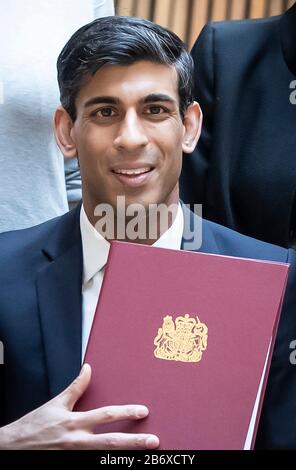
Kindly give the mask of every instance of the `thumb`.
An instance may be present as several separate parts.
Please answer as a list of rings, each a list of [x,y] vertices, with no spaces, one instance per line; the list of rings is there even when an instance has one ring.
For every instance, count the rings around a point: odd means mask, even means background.
[[[63,405],[67,408],[72,411],[75,404],[78,400],[84,393],[88,387],[90,382],[91,376],[91,366],[88,364],[84,364],[80,371],[79,375],[58,397],[61,401]]]

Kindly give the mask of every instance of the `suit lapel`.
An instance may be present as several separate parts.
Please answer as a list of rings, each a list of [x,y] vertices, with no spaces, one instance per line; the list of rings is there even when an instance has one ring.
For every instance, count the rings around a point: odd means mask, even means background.
[[[43,250],[44,255],[47,259],[44,267],[39,271],[36,284],[39,307],[41,328],[44,342],[45,358],[49,381],[49,389],[51,398],[56,395],[67,386],[79,372],[81,361],[81,320],[82,302],[81,297],[82,275],[82,251],[79,219],[80,207],[61,218],[52,238]]]
[[[220,254],[220,251],[217,242],[214,236],[213,230],[211,228],[211,222],[204,219],[197,215],[193,212],[182,202],[181,202],[184,218],[184,225],[183,236],[181,246],[181,250],[194,251],[200,251],[206,253]]]

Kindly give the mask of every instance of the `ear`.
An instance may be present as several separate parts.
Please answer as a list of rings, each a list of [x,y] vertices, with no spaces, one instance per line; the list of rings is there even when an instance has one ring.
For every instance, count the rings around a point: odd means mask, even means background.
[[[184,153],[191,153],[195,148],[200,136],[202,124],[202,112],[198,103],[194,101],[193,103],[189,105],[187,109],[183,120],[184,132],[182,142],[182,148]]]
[[[73,127],[73,123],[67,111],[61,106],[57,108],[54,117],[54,127],[55,137],[58,145],[61,151],[65,158],[75,158],[77,155],[77,151],[76,146],[71,135],[71,131]]]

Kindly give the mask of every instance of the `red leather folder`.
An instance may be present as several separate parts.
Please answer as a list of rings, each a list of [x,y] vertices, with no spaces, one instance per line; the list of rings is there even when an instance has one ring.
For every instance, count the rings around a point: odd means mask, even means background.
[[[95,432],[147,432],[160,436],[160,449],[252,449],[257,428],[288,271],[286,264],[167,249],[121,242],[112,242],[85,358],[92,367],[92,382],[75,409],[86,410],[108,405],[131,404],[145,404],[151,412],[148,417],[140,421],[130,422],[126,421],[98,426]]]

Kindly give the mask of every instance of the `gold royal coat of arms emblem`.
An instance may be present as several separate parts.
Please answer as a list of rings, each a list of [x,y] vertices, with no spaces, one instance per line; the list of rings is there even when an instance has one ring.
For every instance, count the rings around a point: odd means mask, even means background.
[[[198,362],[202,359],[202,354],[207,347],[208,327],[203,322],[202,324],[197,316],[195,318],[191,317],[187,314],[184,316],[178,316],[174,322],[172,316],[166,315],[163,319],[162,327],[158,329],[158,334],[154,340],[154,344],[156,347],[154,351],[154,356],[159,359],[179,361],[182,362]]]

